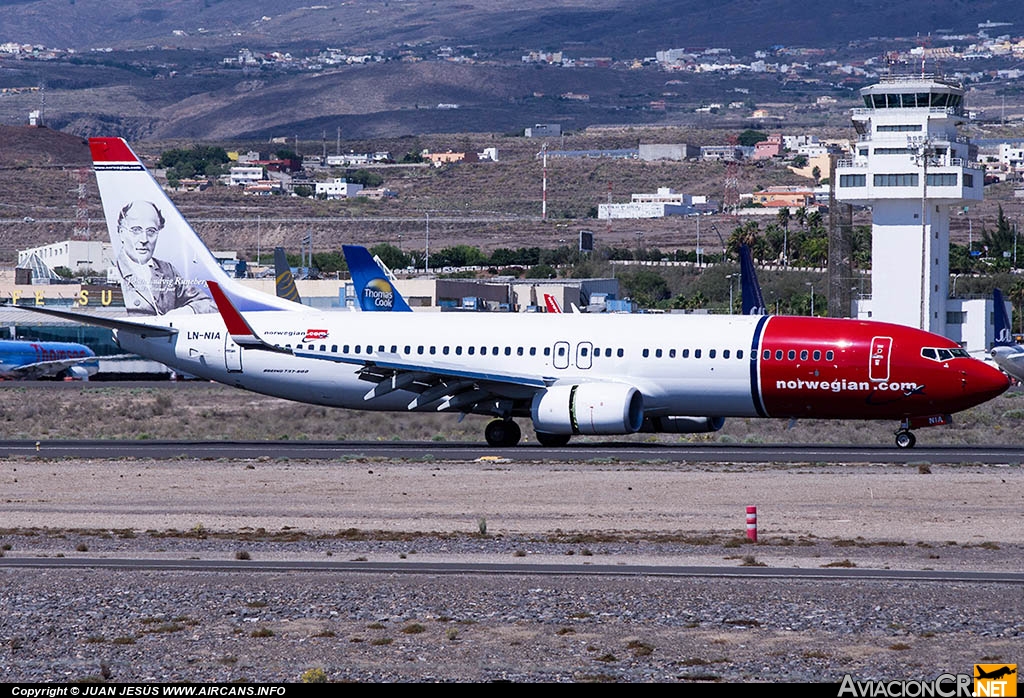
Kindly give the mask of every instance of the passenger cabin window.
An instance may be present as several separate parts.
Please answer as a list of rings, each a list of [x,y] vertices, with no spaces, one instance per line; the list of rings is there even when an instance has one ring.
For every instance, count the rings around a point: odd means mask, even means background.
[[[778,360],[782,360],[783,358],[783,351],[781,350],[776,350],[775,353],[775,359]]]
[[[827,361],[832,361],[834,358],[834,353],[832,350],[828,350],[825,355]]]
[[[795,350],[789,350],[787,354],[787,358],[791,361],[796,359],[796,354]]]
[[[682,349],[681,354],[682,358],[689,358],[690,353],[690,349]]]
[[[714,349],[710,349],[709,352],[709,358],[712,359],[716,358],[716,350]]]
[[[661,358],[663,353],[661,349],[657,349],[655,352],[656,359],[657,358]]]
[[[622,358],[624,355],[624,350],[620,348],[620,349],[617,350],[617,357]]]
[[[807,350],[802,350],[800,353],[800,357],[801,361],[805,361],[807,360],[809,355]]]
[[[736,358],[738,359],[742,359],[743,357],[743,350],[737,350],[736,353]]]
[[[696,359],[700,359],[701,357],[701,349],[695,349],[694,352],[694,358]]]
[[[730,358],[730,350],[726,349],[727,350],[723,350],[723,358],[726,359]]]
[[[642,356],[645,358],[648,358],[649,356],[649,349],[645,348],[642,352]]]

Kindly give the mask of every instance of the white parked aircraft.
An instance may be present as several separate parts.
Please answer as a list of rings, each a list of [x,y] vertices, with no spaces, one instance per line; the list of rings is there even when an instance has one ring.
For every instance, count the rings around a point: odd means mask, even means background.
[[[530,419],[541,443],[562,446],[574,435],[621,435],[641,431],[679,433],[717,430],[726,416],[755,417],[900,420],[896,444],[909,448],[915,440],[910,428],[949,422],[949,415],[995,397],[1009,386],[1005,374],[970,357],[951,340],[912,328],[868,321],[786,316],[637,314],[562,314],[558,320],[534,313],[327,313],[254,291],[229,278],[122,138],[94,138],[89,140],[106,219],[116,253],[125,252],[123,272],[137,299],[124,319],[101,319],[43,307],[43,312],[112,328],[119,346],[185,373],[258,392],[302,402],[356,409],[392,411],[443,411],[494,416],[484,432],[488,443],[497,446],[515,445],[522,435],[514,418]],[[936,349],[951,356],[938,361]]]

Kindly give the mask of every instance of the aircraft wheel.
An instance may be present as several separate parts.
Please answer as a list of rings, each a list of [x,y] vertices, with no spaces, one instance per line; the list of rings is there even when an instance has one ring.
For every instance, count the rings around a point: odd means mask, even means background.
[[[570,435],[566,434],[554,434],[542,432],[536,432],[536,437],[539,444],[548,447],[561,447],[567,445],[570,439]]]
[[[517,423],[512,420],[496,419],[490,422],[485,429],[485,439],[490,446],[497,447],[509,447],[517,445],[521,437],[521,431]]]
[[[911,431],[899,431],[896,435],[896,444],[899,449],[906,449],[913,448],[916,443],[916,438]]]

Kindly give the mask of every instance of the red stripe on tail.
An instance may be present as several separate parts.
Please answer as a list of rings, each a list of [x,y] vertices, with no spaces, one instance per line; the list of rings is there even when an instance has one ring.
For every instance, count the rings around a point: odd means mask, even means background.
[[[120,138],[110,137],[102,137],[100,138],[90,138],[89,142],[91,154],[94,163],[105,162],[138,162],[138,159],[124,140]]]

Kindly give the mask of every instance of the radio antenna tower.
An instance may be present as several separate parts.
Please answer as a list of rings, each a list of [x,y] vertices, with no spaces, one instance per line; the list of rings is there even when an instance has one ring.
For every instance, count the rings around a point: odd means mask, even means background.
[[[72,235],[72,238],[76,240],[89,240],[91,236],[89,222],[89,214],[86,197],[87,191],[87,183],[91,170],[88,168],[77,168],[74,175],[77,179],[77,185],[72,189],[76,194],[75,222]]]

